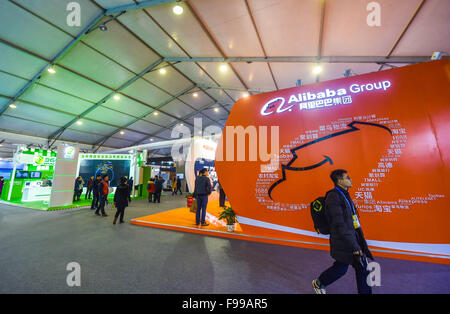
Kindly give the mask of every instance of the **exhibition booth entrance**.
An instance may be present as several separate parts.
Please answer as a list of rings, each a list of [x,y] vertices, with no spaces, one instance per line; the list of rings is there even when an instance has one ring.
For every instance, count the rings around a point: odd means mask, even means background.
[[[186,163],[186,176],[192,183],[195,177],[196,162],[201,160],[204,166],[215,172],[237,217],[239,228],[234,232],[227,232],[223,222],[217,220],[220,210],[215,192],[209,197],[208,210],[210,227],[196,227],[194,214],[186,207],[159,214],[133,219],[132,224],[232,238],[325,250],[329,250],[329,235],[320,234],[315,230],[311,215],[311,203],[335,187],[329,174],[336,169],[345,169],[353,180],[349,193],[358,211],[358,218],[370,249],[375,256],[438,263],[450,265],[450,235],[448,231],[450,186],[446,183],[450,174],[449,106],[449,60],[440,60],[408,66],[264,93],[242,98],[234,104],[213,156],[191,156]],[[207,144],[197,140],[191,147],[203,151],[210,151]],[[244,130],[241,135],[227,131],[239,129]]]

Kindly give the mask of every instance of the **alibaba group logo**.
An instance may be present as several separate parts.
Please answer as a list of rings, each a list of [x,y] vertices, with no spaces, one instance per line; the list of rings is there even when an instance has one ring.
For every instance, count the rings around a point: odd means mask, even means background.
[[[269,198],[273,200],[271,195],[274,189],[286,180],[286,170],[295,171],[306,171],[314,169],[323,165],[327,163],[333,164],[333,160],[327,155],[323,155],[324,159],[314,164],[304,167],[293,167],[292,164],[296,161],[298,157],[297,152],[298,151],[304,148],[323,141],[326,140],[335,138],[342,135],[349,134],[356,131],[360,130],[357,126],[358,124],[382,128],[388,131],[392,136],[392,131],[387,127],[383,125],[379,124],[359,121],[353,121],[347,125],[349,129],[327,135],[304,144],[290,150],[294,157],[285,165],[281,165],[282,171],[282,178],[271,185],[268,191]]]

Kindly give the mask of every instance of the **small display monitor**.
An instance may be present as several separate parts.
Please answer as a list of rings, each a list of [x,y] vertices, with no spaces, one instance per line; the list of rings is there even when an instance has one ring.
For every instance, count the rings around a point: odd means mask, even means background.
[[[40,179],[42,174],[40,171],[31,171],[30,174],[30,178],[33,179]]]
[[[177,173],[177,175],[176,176],[182,180],[183,178],[184,180],[184,174],[182,173]]]
[[[29,178],[29,172],[27,171],[20,170],[16,170],[15,178],[18,179]]]

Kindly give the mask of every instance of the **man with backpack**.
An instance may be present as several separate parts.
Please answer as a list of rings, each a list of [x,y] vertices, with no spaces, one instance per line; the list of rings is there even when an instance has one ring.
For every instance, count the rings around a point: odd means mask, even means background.
[[[326,294],[325,287],[331,284],[346,274],[349,264],[355,269],[358,292],[360,294],[372,294],[371,288],[367,283],[367,279],[369,272],[367,269],[367,257],[373,260],[373,256],[369,250],[361,228],[356,208],[349,195],[348,189],[352,187],[352,182],[346,170],[340,169],[333,171],[330,176],[336,187],[326,193],[324,208],[320,208],[318,212],[323,211],[328,226],[322,226],[323,234],[329,231],[330,237],[330,254],[335,260],[334,264],[326,270],[316,279],[312,283],[314,289],[317,294]],[[313,207],[313,201],[311,212],[315,211]],[[316,220],[314,220],[316,228]]]

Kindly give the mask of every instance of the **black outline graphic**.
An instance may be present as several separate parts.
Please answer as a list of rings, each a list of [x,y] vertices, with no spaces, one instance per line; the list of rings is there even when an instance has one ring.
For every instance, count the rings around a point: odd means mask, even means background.
[[[359,121],[353,121],[347,125],[350,129],[331,134],[304,144],[290,150],[294,157],[291,159],[287,165],[281,165],[282,169],[282,174],[283,178],[279,180],[272,184],[268,191],[269,198],[272,200],[271,193],[275,187],[284,181],[286,181],[286,170],[299,171],[304,171],[311,170],[327,163],[328,161],[332,166],[333,162],[332,159],[324,154],[325,159],[318,163],[307,167],[291,167],[291,163],[292,165],[298,157],[296,151],[316,143],[338,136],[346,134],[352,132],[361,130],[353,125],[360,124],[378,127],[385,129],[392,135],[392,131],[387,127],[383,125],[379,124]]]

